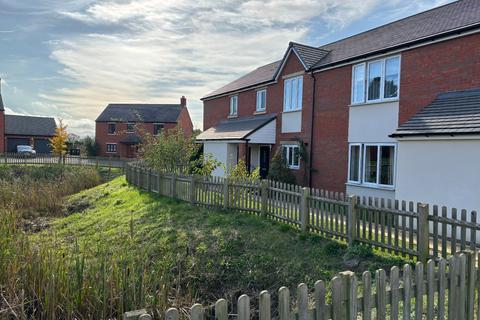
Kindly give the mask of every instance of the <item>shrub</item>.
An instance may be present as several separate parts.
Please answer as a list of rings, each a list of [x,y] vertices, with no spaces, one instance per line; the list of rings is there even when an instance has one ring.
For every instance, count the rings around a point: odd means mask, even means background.
[[[81,141],[81,152],[82,154],[86,154],[88,156],[97,156],[99,149],[99,147],[95,140],[92,137],[88,136]]]
[[[254,169],[252,172],[248,172],[246,164],[245,162],[242,158],[229,174],[229,178],[233,180],[248,181],[256,181],[260,179],[260,173],[259,168]]]
[[[295,184],[296,180],[294,175],[291,170],[287,166],[283,154],[279,149],[272,158],[270,165],[270,171],[269,169],[268,179],[285,183],[291,184]]]

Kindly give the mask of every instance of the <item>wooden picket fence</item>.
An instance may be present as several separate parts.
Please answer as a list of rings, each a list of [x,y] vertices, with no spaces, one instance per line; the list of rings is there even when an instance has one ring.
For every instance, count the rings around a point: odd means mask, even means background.
[[[176,320],[180,319],[203,320],[207,319],[224,320],[232,319],[243,320],[257,319],[264,320],[327,320],[386,319],[395,320],[424,319],[428,320],[437,319],[474,320],[480,316],[477,297],[480,292],[478,268],[474,251],[464,251],[445,259],[430,260],[425,264],[417,261],[414,270],[407,264],[401,269],[396,266],[392,267],[388,276],[385,270],[380,269],[375,272],[374,279],[370,271],[365,271],[359,280],[353,272],[348,271],[342,272],[328,283],[317,281],[311,291],[306,284],[298,285],[295,296],[287,287],[281,287],[278,291],[278,301],[272,301],[270,292],[262,291],[258,298],[258,308],[252,308],[249,295],[241,295],[235,304],[229,305],[225,299],[220,299],[212,306],[205,307],[200,304],[195,304],[189,309],[170,308],[165,313],[165,320]],[[125,314],[124,319],[138,319],[139,314],[131,313],[131,318]],[[143,314],[140,319],[151,319],[149,315]]]
[[[91,166],[115,168],[124,168],[126,163],[133,160],[114,157],[92,157],[76,156],[66,155],[61,158],[52,154],[38,154],[34,157],[23,156],[17,153],[4,153],[0,155],[0,163],[12,165],[34,165],[57,164]]]
[[[199,176],[178,173],[156,172],[143,165],[129,162],[126,172],[128,182],[149,191],[190,202],[193,205],[247,212],[265,217],[295,226],[304,231],[314,232],[352,244],[358,242],[372,246],[386,252],[398,254],[419,260],[425,263],[429,257],[446,257],[455,252],[467,249],[476,250],[480,245],[480,225],[477,220],[476,210],[471,212],[432,205],[395,200],[361,197],[285,184],[267,180],[257,181],[236,181],[224,178]]]

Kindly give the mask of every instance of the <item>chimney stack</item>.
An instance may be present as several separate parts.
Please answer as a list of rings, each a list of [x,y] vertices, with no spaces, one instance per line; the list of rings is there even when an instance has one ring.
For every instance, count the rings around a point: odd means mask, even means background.
[[[187,100],[185,96],[183,96],[180,98],[180,102],[181,106],[186,107],[187,103]]]
[[[0,111],[4,111],[4,107],[1,91],[1,77],[0,79]]]

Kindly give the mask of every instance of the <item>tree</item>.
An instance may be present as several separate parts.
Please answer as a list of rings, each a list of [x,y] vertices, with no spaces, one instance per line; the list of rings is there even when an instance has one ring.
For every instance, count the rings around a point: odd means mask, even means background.
[[[59,123],[55,130],[55,136],[50,139],[50,143],[52,148],[52,152],[59,157],[59,162],[61,162],[62,157],[66,154],[67,150],[67,139],[68,141],[67,125],[64,125],[62,119],[59,119]]]
[[[268,179],[285,183],[295,184],[296,180],[294,175],[288,167],[286,163],[286,159],[284,158],[283,154],[279,148],[272,158],[270,165],[270,169],[268,175]]]
[[[98,152],[98,145],[94,139],[92,137],[88,136],[81,140],[81,152],[87,155],[88,156],[97,156]]]

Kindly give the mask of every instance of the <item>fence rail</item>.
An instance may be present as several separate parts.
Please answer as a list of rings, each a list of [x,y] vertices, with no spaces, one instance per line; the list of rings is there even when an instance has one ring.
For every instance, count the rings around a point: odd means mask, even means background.
[[[187,201],[194,205],[236,210],[264,216],[285,223],[296,226],[305,231],[310,231],[345,241],[349,243],[360,242],[377,248],[383,251],[410,257],[426,263],[428,258],[444,257],[461,250],[479,248],[480,230],[476,211],[468,212],[464,210],[451,209],[419,203],[357,196],[312,189],[270,181],[236,181],[224,178],[197,176],[184,174],[155,172],[142,165],[130,163],[126,171],[127,181],[146,190]]]
[[[0,163],[7,164],[39,165],[44,164],[56,164],[79,165],[96,166],[116,168],[124,168],[125,164],[131,160],[112,157],[92,157],[74,156],[68,155],[61,157],[50,154],[38,154],[33,157],[24,156],[17,153],[4,153],[0,155]]]

